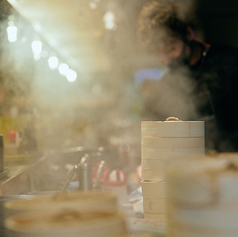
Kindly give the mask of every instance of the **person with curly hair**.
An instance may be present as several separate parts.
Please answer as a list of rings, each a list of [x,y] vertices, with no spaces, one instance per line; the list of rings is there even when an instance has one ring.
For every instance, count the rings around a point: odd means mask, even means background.
[[[238,151],[238,123],[234,118],[238,113],[238,49],[227,45],[209,44],[203,41],[202,32],[199,28],[199,22],[191,8],[184,15],[181,10],[185,6],[178,3],[182,1],[173,1],[153,0],[144,6],[139,16],[138,23],[139,28],[138,33],[141,40],[147,48],[149,52],[155,55],[160,63],[166,66],[176,74],[182,66],[187,68],[189,73],[189,79],[194,85],[191,95],[191,99],[193,99],[197,114],[195,120],[205,120],[205,126],[206,150],[214,149],[220,152],[229,152]]]

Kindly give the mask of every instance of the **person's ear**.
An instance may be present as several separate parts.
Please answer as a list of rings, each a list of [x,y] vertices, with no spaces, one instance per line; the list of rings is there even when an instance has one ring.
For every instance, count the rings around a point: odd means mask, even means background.
[[[195,40],[195,33],[193,29],[191,28],[193,27],[188,26],[187,29],[187,37],[186,37],[188,41],[192,41]]]
[[[184,44],[184,42],[180,39],[174,39],[173,43],[170,48],[170,54],[171,58],[175,59],[179,57],[181,54],[183,50]]]

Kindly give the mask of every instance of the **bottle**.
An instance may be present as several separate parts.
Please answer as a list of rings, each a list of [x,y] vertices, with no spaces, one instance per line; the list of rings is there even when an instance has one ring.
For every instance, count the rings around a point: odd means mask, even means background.
[[[78,166],[79,178],[79,190],[84,191],[88,191],[93,189],[92,174],[92,164],[91,166],[90,158],[88,154],[85,154],[82,158]]]

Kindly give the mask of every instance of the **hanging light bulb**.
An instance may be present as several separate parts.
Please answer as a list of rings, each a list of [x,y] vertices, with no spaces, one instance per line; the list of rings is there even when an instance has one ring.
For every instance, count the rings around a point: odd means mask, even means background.
[[[74,82],[77,78],[77,74],[74,70],[70,69],[67,71],[66,77],[69,82]]]
[[[96,9],[97,8],[97,4],[94,2],[90,2],[89,5],[91,9]]]
[[[16,42],[17,40],[17,27],[13,25],[11,25],[7,27],[8,38],[9,42],[13,43],[11,42]]]
[[[105,22],[114,22],[115,17],[114,19],[114,13],[111,11],[107,11],[104,16],[103,18]]]
[[[41,58],[42,46],[42,42],[40,41],[33,41],[31,45],[34,56],[35,61],[39,61]]]
[[[52,70],[56,69],[58,67],[58,63],[59,61],[57,57],[53,56],[48,59],[49,68]]]
[[[33,41],[31,45],[33,53],[35,54],[33,55],[40,55],[42,51],[42,42],[40,41]]]
[[[104,24],[106,29],[113,30],[116,28],[115,20],[115,16],[113,12],[111,11],[107,11],[104,16],[103,18]]]
[[[66,75],[68,70],[69,70],[69,66],[67,64],[63,63],[59,65],[58,69],[60,74],[65,76]]]

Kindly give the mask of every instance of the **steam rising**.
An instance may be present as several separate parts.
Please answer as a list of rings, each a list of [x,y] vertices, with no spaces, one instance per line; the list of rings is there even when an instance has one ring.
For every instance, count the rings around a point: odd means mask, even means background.
[[[156,81],[148,80],[144,82],[142,89],[142,93],[145,97],[145,107],[147,112],[145,115],[146,119],[151,120],[160,120],[164,121],[167,117],[173,116],[177,117],[182,120],[194,120],[196,116],[196,112],[195,108],[194,103],[191,96],[192,92],[194,86],[189,78],[189,73],[187,69],[182,67],[174,73],[175,72],[169,72],[163,77],[161,81]]]
[[[36,34],[29,23],[13,10],[10,14],[14,15],[14,20],[19,32],[19,41],[10,44],[6,36],[7,18],[2,21],[1,34],[1,77],[5,92],[5,97],[2,107],[2,116],[10,116],[11,107],[17,107],[18,116],[27,116],[32,119],[37,133],[38,146],[43,149],[58,149],[80,145],[89,147],[108,146],[120,146],[124,144],[137,145],[136,156],[140,161],[140,120],[163,120],[170,116],[176,116],[184,120],[195,118],[195,113],[190,94],[193,85],[189,84],[187,69],[182,69],[175,75],[168,72],[161,81],[152,81],[149,77],[141,88],[136,88],[134,81],[134,73],[140,68],[161,68],[156,59],[145,53],[140,44],[136,34],[138,14],[146,1],[132,0],[128,1],[118,1],[103,7],[100,2],[93,11],[102,10],[106,13],[109,6],[114,11],[113,22],[117,27],[113,31],[105,29],[105,32],[99,32],[99,39],[104,42],[105,49],[111,61],[111,66],[110,70],[103,72],[78,73],[77,81],[70,83],[61,76],[57,70],[50,70],[48,63],[48,58],[42,58],[36,62],[32,54],[31,43],[34,39],[43,41],[42,50],[46,49],[54,57],[58,56],[56,52],[50,48],[41,36]],[[191,10],[194,6],[191,0],[180,0],[179,14],[182,18],[191,16]]]

